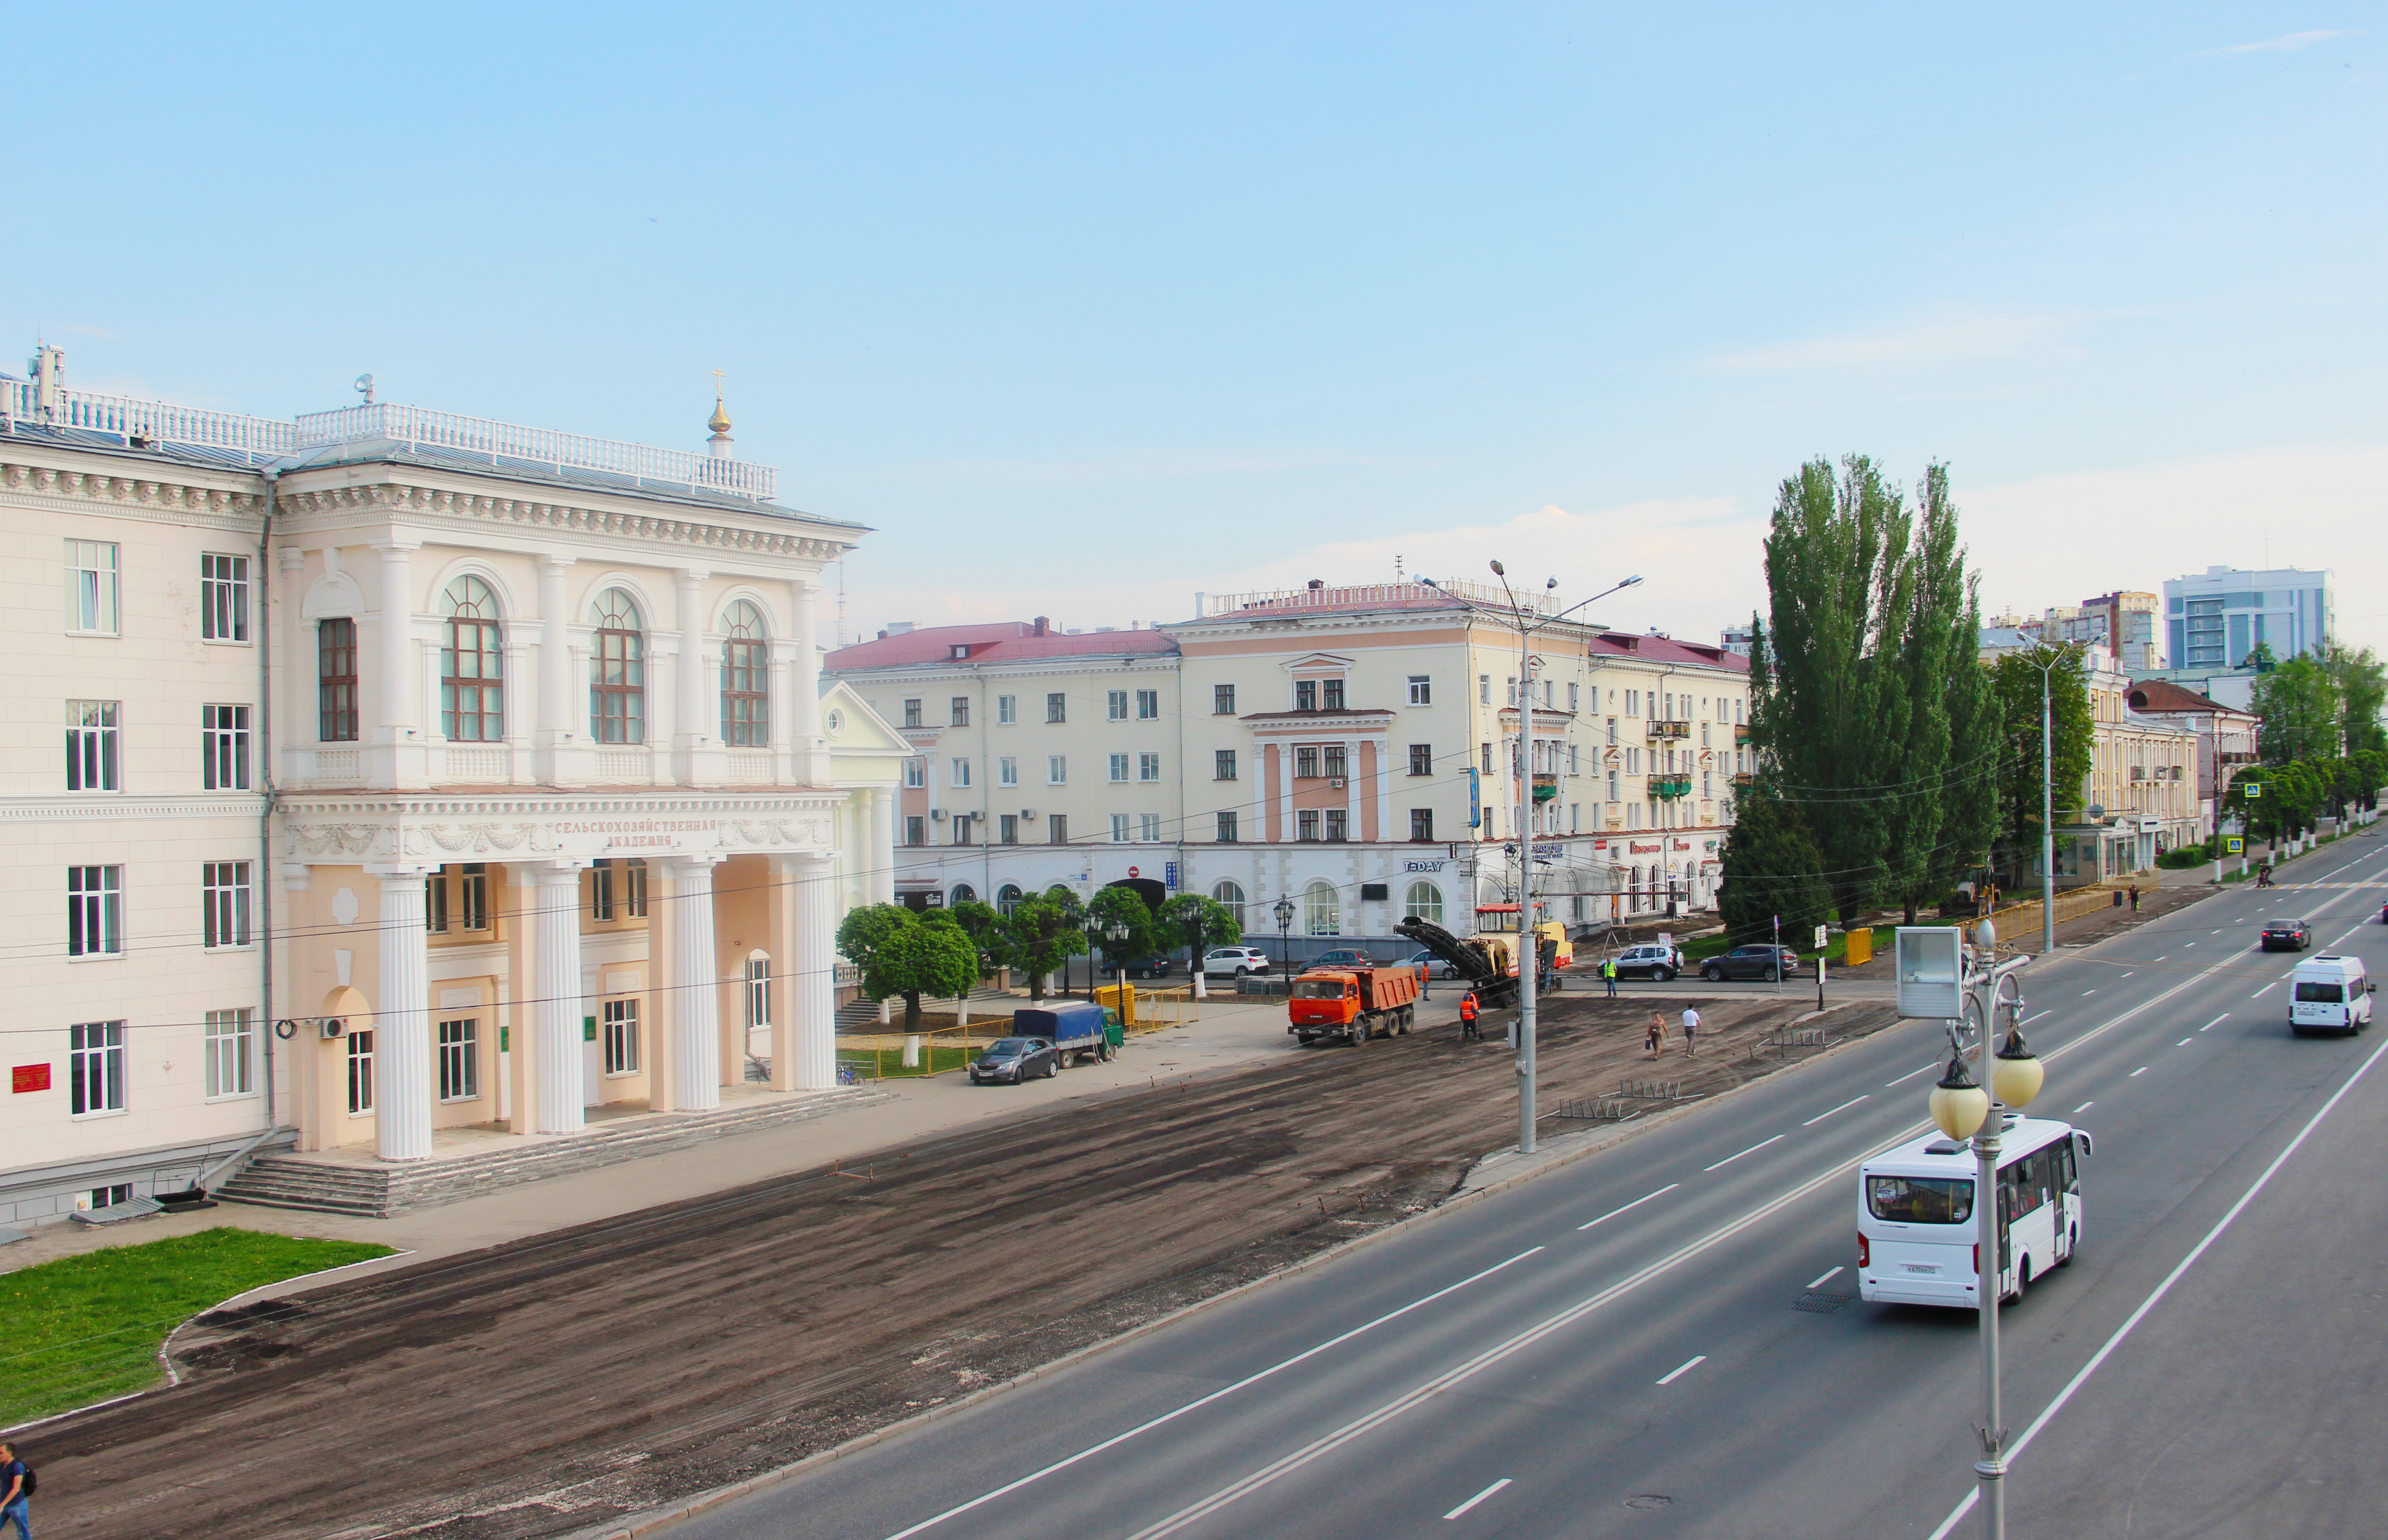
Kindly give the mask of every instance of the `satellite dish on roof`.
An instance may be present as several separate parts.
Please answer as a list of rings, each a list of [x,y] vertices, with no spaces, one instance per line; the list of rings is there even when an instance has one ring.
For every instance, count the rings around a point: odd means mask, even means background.
[[[375,379],[369,372],[356,377],[352,386],[363,397],[362,404],[369,405],[374,404]]]

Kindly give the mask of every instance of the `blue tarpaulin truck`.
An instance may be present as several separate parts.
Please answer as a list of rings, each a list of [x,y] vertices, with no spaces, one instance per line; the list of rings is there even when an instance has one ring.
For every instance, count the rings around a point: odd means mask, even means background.
[[[1102,1006],[1087,1001],[1054,1001],[1043,1006],[1016,1009],[1012,1016],[1012,1035],[1050,1041],[1059,1052],[1062,1063],[1077,1062],[1088,1055],[1106,1061],[1111,1059],[1123,1041],[1121,1029]]]

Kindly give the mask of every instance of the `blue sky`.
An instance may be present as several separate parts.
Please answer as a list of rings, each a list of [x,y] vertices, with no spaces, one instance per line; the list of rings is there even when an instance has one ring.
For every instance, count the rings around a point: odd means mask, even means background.
[[[2039,608],[2223,562],[2336,565],[2345,631],[2387,645],[2382,271],[2388,71],[2378,6],[1946,7],[1351,6],[593,7],[9,8],[14,229],[0,262],[0,338],[18,358],[41,332],[68,348],[70,383],[278,415],[347,403],[362,370],[390,400],[692,448],[724,369],[742,456],[781,467],[782,499],[878,529],[848,566],[849,626],[1042,613],[1083,626],[1181,617],[1194,593],[1415,570],[1475,574],[1492,554],[1584,595],[1630,570],[1651,580],[1595,612],[1611,623],[1704,637],[1759,601],[1758,536],[1776,482],[1810,454],[1870,451],[1902,477],[1950,461],[1990,604]]]

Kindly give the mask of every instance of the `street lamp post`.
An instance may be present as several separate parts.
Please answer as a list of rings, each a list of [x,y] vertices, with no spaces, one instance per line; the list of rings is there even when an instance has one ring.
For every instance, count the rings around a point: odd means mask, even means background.
[[[1289,944],[1289,936],[1295,907],[1289,898],[1281,898],[1275,903],[1273,911],[1280,930],[1280,967],[1290,978]]]
[[[1125,978],[1124,950],[1130,932],[1126,925],[1115,919],[1104,924],[1101,933],[1114,968],[1116,994],[1124,1026],[1126,1011]]]
[[[1526,610],[1506,584],[1505,565],[1496,560],[1489,563],[1511,600],[1507,612],[1485,608],[1440,587],[1431,578],[1420,577],[1421,584],[1441,590],[1470,612],[1518,628],[1521,654],[1518,701],[1519,726],[1516,835],[1519,852],[1518,902],[1519,912],[1518,966],[1519,987],[1516,1069],[1518,1084],[1519,1153],[1531,1154],[1536,1150],[1536,1038],[1539,944],[1532,920],[1533,706],[1531,693],[1531,636],[1602,598],[1644,581],[1638,574],[1543,619],[1529,623]],[[1556,577],[1545,586],[1556,587]]]
[[[2026,1010],[2019,980],[2013,1000],[2004,1003],[2010,1017],[2008,1035],[1992,1061],[1988,1092],[1975,1081],[1964,1063],[1962,1048],[1952,1039],[1950,1063],[1927,1099],[1932,1118],[1950,1140],[1970,1139],[1976,1162],[1976,1299],[1983,1355],[1985,1420],[1977,1430],[1983,1457],[1975,1464],[1986,1540],[2005,1540],[2003,1481],[2007,1467],[2007,1434],[2001,1408],[1999,1326],[2003,1275],[1998,1173],[2005,1109],[2026,1107],[2039,1093],[2044,1068],[2026,1044],[2018,1026]],[[1975,928],[1981,954],[1969,984],[1968,1014],[1980,1021],[1979,1047],[1986,1057],[1994,1035],[2000,991],[2027,958],[1993,966],[1996,928],[1987,919]]]

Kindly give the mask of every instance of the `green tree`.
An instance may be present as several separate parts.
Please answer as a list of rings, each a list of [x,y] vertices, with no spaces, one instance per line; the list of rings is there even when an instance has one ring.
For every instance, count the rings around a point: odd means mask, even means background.
[[[1184,946],[1189,950],[1191,969],[1199,976],[1201,959],[1210,949],[1234,944],[1242,939],[1243,929],[1233,911],[1205,895],[1188,893],[1167,900],[1157,917],[1166,947]]]
[[[2346,728],[2338,682],[2322,661],[2303,653],[2281,663],[2255,681],[2251,709],[2262,718],[2258,739],[2259,757],[2267,764],[2283,764],[2296,761],[2334,757],[2344,747]]]
[[[2338,695],[2341,714],[2343,752],[2351,757],[2366,750],[2388,750],[2388,730],[2382,723],[2382,706],[2388,706],[2388,671],[2369,648],[2351,650],[2334,643],[2323,654],[2323,666],[2331,675]]]
[[[1003,917],[994,907],[974,899],[964,899],[952,903],[946,912],[972,940],[986,961],[992,963]]]
[[[838,928],[837,949],[861,970],[863,993],[876,1001],[899,995],[905,1002],[905,1030],[908,1035],[920,1032],[920,997],[957,998],[967,994],[979,977],[980,953],[960,926],[942,911],[920,915],[899,904],[878,904],[851,910]]]
[[[996,935],[997,946],[992,954],[999,965],[1028,974],[1032,1002],[1043,1000],[1048,978],[1061,967],[1068,958],[1087,950],[1082,925],[1085,911],[1072,889],[1057,884],[1043,894],[1024,898],[1013,905]]]
[[[1736,945],[1769,940],[1778,915],[1786,937],[1804,938],[1814,925],[1829,921],[1833,907],[1833,890],[1821,874],[1823,860],[1796,805],[1781,802],[1763,785],[1752,785],[1735,802],[1735,818],[1721,855],[1719,903],[1728,939]]]
[[[1161,948],[1161,934],[1151,909],[1133,888],[1112,885],[1098,890],[1087,906],[1087,917],[1098,938],[1115,927],[1126,932],[1117,943],[1105,940],[1102,946],[1109,965],[1115,967],[1127,961],[1148,956]]]
[[[1889,876],[1893,853],[1905,860],[1909,840],[1893,827],[1894,790],[1908,779],[1902,761],[1912,750],[1911,698],[1895,663],[1913,609],[1916,579],[1910,518],[1898,493],[1866,458],[1850,455],[1836,471],[1826,459],[1812,460],[1781,485],[1763,550],[1770,600],[1767,621],[1752,642],[1752,740],[1777,796],[1800,803],[1845,922],[1855,920]]]
[[[2042,765],[2043,663],[2054,661],[2044,678],[2053,727],[2052,802],[2060,820],[2083,807],[2082,789],[2090,771],[2094,724],[2089,701],[2086,663],[2080,650],[2041,647],[1999,657],[1987,670],[2002,725],[1998,791],[2001,836],[2007,848],[2006,868],[2019,875],[2037,858],[2042,829]]]

